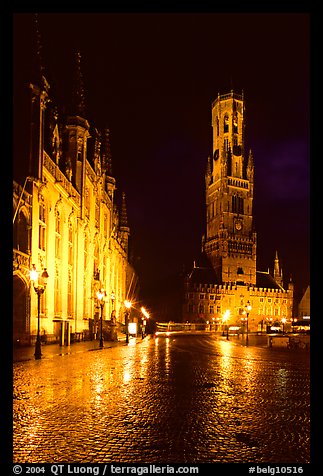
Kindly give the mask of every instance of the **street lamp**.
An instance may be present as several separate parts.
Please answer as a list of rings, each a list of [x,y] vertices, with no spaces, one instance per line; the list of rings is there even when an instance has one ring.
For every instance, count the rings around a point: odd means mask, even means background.
[[[132,303],[130,301],[126,300],[125,299],[124,304],[126,308],[125,314],[125,318],[126,336],[126,343],[130,342],[129,341],[129,334],[128,323],[129,319],[130,309],[132,307]]]
[[[285,332],[285,327],[286,319],[284,316],[281,321],[282,321],[283,327],[283,335]]]
[[[143,313],[142,322],[142,340],[145,336],[145,333],[146,319],[149,319],[149,314],[146,309],[142,306],[141,309],[142,315]]]
[[[228,331],[228,322],[227,322],[230,316],[230,310],[226,310],[224,313],[223,318],[223,323],[225,323],[226,331],[226,340],[229,340]],[[223,330],[223,337],[224,335],[224,328]]]
[[[111,320],[114,321],[115,319],[114,305],[115,297],[115,293],[113,290],[111,293],[112,308],[111,315]]]
[[[249,312],[250,312],[252,308],[248,299],[246,306],[245,305],[246,311],[246,346],[248,346],[249,335],[248,320],[249,316]]]
[[[35,359],[41,359],[42,354],[41,351],[40,327],[40,297],[44,292],[47,284],[47,280],[49,276],[45,267],[44,270],[39,279],[39,274],[34,264],[33,263],[30,273],[30,278],[33,283],[33,286],[38,298],[38,308],[37,331],[37,336],[35,346],[35,354],[34,352]]]
[[[102,289],[97,292],[97,297],[99,301],[101,309],[100,320],[100,345],[99,343],[100,348],[103,348],[104,344],[103,346],[103,315],[104,301],[105,291]]]

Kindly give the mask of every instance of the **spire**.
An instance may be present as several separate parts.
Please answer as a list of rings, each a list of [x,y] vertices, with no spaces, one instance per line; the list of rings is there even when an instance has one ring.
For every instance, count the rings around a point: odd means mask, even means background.
[[[128,226],[128,222],[126,206],[126,199],[125,192],[123,192],[122,195],[121,212],[119,220],[119,229],[121,237],[121,238],[124,248],[127,252],[128,254],[128,245],[129,241],[130,229]]]
[[[42,56],[42,47],[41,36],[39,26],[38,14],[36,12],[33,17],[33,25],[34,23],[32,38],[32,49],[34,53],[32,61],[32,79],[36,81],[40,87],[43,82],[44,72],[44,68]]]
[[[72,109],[71,113],[80,116],[84,118],[85,114],[85,103],[84,84],[83,77],[81,69],[81,55],[78,50],[75,54],[75,65],[74,74],[72,80],[72,103],[71,105]]]
[[[120,223],[120,227],[124,227],[128,228],[128,221],[126,205],[126,197],[125,192],[122,192],[122,199],[121,208]]]
[[[104,171],[105,169],[107,176],[112,176],[112,159],[110,141],[110,132],[109,128],[106,127],[103,132],[102,145],[102,167]]]
[[[276,251],[274,265],[274,278],[275,282],[281,286],[283,286],[283,281],[282,270],[280,269],[279,262],[278,253],[276,249]]]
[[[274,266],[274,277],[279,276],[280,276],[279,263],[278,254],[277,250],[276,250]]]

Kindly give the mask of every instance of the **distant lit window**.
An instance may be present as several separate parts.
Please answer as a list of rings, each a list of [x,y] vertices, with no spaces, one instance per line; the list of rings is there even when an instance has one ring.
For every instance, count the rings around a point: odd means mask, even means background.
[[[205,295],[204,294],[200,294],[200,295],[199,299],[202,300],[206,299],[205,298]]]
[[[209,313],[212,314],[214,314],[214,305],[210,305],[209,309]]]
[[[214,300],[215,298],[215,297],[212,293],[210,296],[210,300]]]

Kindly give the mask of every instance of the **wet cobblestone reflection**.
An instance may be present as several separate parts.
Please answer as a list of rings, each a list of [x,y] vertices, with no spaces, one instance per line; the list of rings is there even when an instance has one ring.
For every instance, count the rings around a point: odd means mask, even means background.
[[[89,351],[14,364],[14,462],[111,462],[162,463],[245,462],[303,463],[310,462],[310,369],[308,352],[282,351],[258,347],[245,347],[230,341],[218,340],[211,336],[146,338],[142,341],[131,339],[130,344],[93,352]]]

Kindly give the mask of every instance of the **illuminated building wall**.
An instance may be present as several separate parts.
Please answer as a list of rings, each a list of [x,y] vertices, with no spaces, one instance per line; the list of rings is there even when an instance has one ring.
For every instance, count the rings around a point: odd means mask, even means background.
[[[31,176],[22,187],[14,182],[14,210],[17,211],[14,226],[14,341],[31,342],[37,333],[37,314],[38,310],[37,295],[30,282],[29,271],[33,263],[40,273],[46,268],[49,276],[46,290],[41,297],[40,314],[40,333],[48,340],[59,341],[63,344],[69,344],[71,334],[81,333],[90,337],[96,332],[100,313],[100,306],[95,293],[100,289],[104,289],[106,293],[103,318],[105,322],[114,317],[117,323],[124,323],[124,300],[133,298],[136,293],[137,275],[128,258],[128,243],[130,232],[128,225],[125,193],[120,198],[118,207],[116,201],[116,181],[112,174],[110,142],[108,128],[101,133],[90,125],[84,117],[82,89],[77,83],[78,93],[70,115],[61,120],[54,103],[49,101],[49,85],[43,76],[37,85],[30,83],[31,97],[31,115],[30,166]]]

